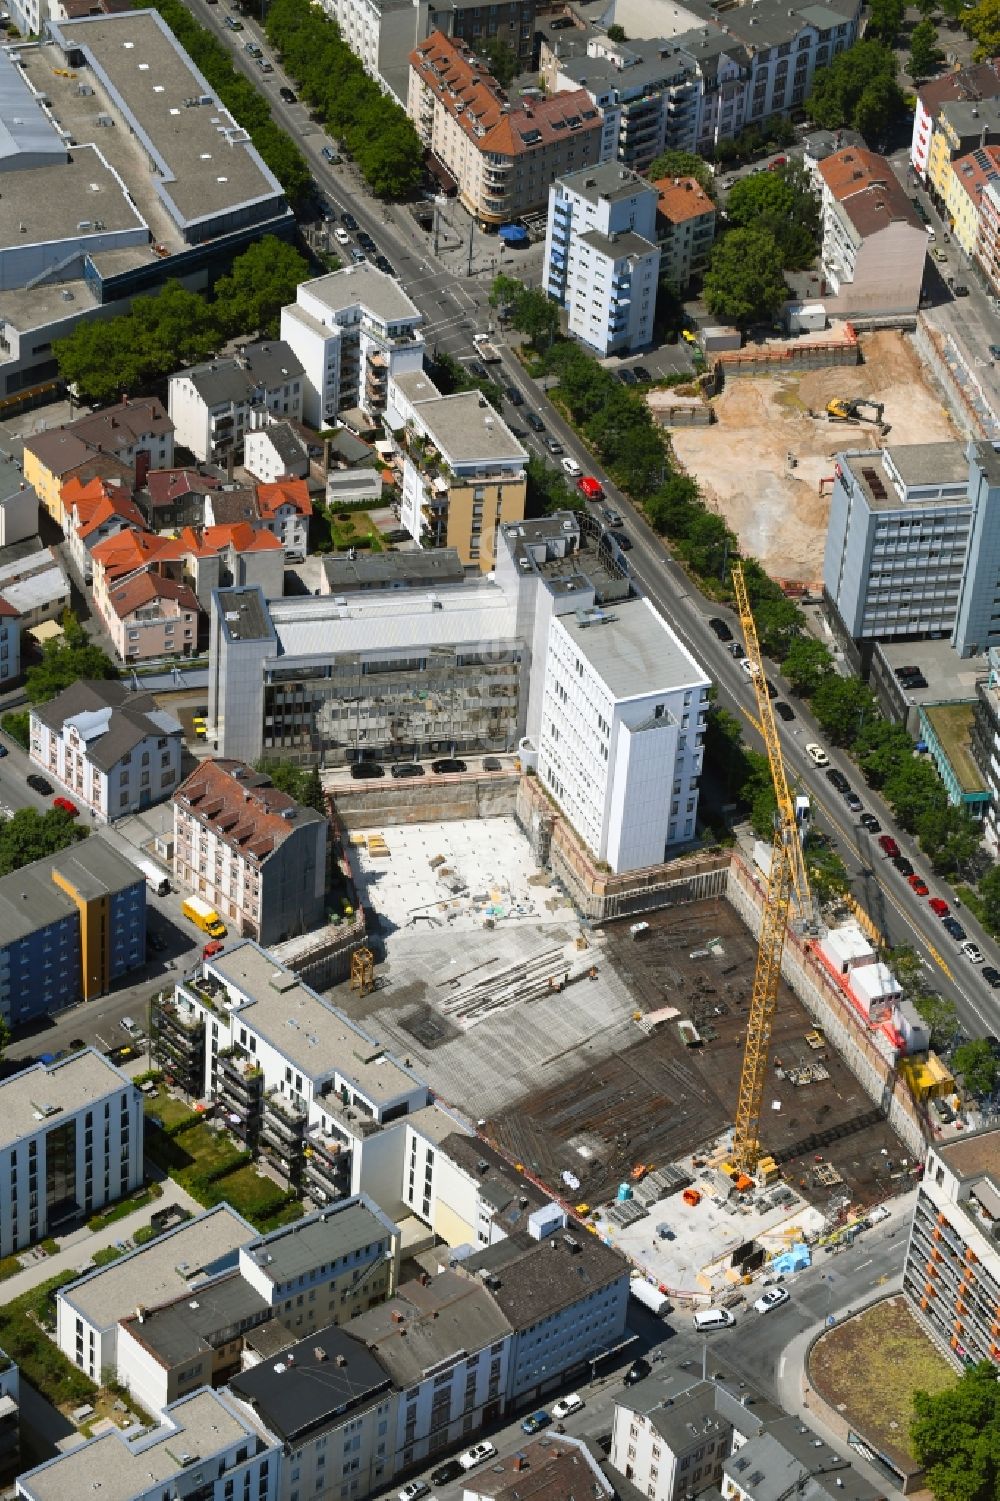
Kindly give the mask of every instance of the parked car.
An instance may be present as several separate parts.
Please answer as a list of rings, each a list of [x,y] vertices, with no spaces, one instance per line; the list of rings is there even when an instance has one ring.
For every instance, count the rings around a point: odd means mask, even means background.
[[[297,98],[293,90],[286,85],[279,88],[279,97],[285,102],[290,104],[297,102]]]
[[[263,55],[262,50],[254,41],[250,40],[244,44],[245,50],[252,58],[257,59]]]
[[[871,834],[875,835],[881,833],[881,826],[879,821],[873,814],[865,812],[861,814],[859,821],[864,828]]]
[[[426,1482],[420,1479],[416,1479],[404,1486],[397,1494],[398,1501],[416,1501],[428,1493],[430,1488]]]
[[[396,276],[395,269],[392,264],[384,254],[378,254],[375,259],[376,267],[386,275],[392,277]]]
[[[943,919],[949,915],[950,909],[948,903],[939,897],[931,897],[929,900],[929,907],[936,915]]]
[[[885,855],[891,858],[897,857],[900,852],[898,844],[892,836],[887,834],[882,834],[878,840],[879,845]]]
[[[400,779],[404,779],[417,777],[426,775],[423,766],[416,763],[398,763],[391,766],[390,771],[393,778]]]
[[[637,381],[644,383],[652,383],[653,377],[648,369],[641,365],[637,365],[632,368]]]
[[[212,940],[204,946],[202,953],[204,959],[210,959],[222,951],[224,947],[224,942],[220,940]]]
[[[992,966],[985,966],[981,972],[983,979],[994,989],[1000,988],[1000,970]]]
[[[775,711],[784,722],[792,722],[796,717],[794,712],[788,704],[783,701],[776,701],[773,707]]]
[[[459,1456],[459,1463],[464,1471],[470,1471],[487,1460],[496,1457],[498,1452],[495,1446],[487,1440],[476,1444]]]
[[[430,1483],[435,1486],[444,1486],[459,1478],[463,1473],[463,1466],[455,1459],[449,1459],[430,1473]]]
[[[384,777],[385,769],[381,764],[371,761],[362,760],[352,763],[350,771],[352,779],[375,779]]]
[[[142,1030],[131,1016],[126,1015],[121,1018],[119,1025],[133,1041],[138,1041],[144,1038],[144,1034]]]
[[[322,158],[329,164],[338,164],[342,158],[329,146],[324,146],[321,151]]]
[[[759,1298],[753,1304],[754,1311],[760,1314],[765,1314],[790,1300],[790,1294],[782,1287],[771,1287]]]
[[[620,530],[609,530],[608,534],[617,544],[622,551],[627,552],[632,550],[633,544],[631,540],[625,532]]]
[[[499,758],[492,756],[488,756],[483,759],[482,766],[483,770],[487,772],[498,772],[503,769],[502,764]]]
[[[949,917],[943,920],[943,927],[956,942],[962,942],[966,937],[966,931],[960,922],[953,917]]]
[[[725,621],[718,617],[711,617],[708,621],[709,626],[720,642],[727,643],[732,641],[733,637],[731,629]]]
[[[561,457],[564,453],[564,446],[555,438],[550,436],[545,439],[546,447],[550,454],[556,457]]]
[[[585,1404],[582,1398],[575,1392],[556,1402],[551,1410],[553,1418],[560,1421],[584,1408]]]
[[[827,779],[842,796],[846,794],[850,789],[850,785],[846,776],[837,767],[830,767],[826,772]]]
[[[359,248],[353,247],[350,252],[350,257],[352,262],[357,265],[365,263],[366,258],[364,252]]]
[[[334,231],[334,236],[338,244],[345,246],[350,245],[350,237],[347,231],[342,226],[337,226]]]
[[[737,660],[741,660],[745,658],[745,651],[743,646],[739,641],[734,641],[729,644],[728,649],[731,656]]]
[[[863,805],[859,796],[851,790],[844,794],[845,801],[848,807],[853,813],[858,814],[863,811]]]
[[[929,888],[924,880],[918,873],[915,872],[908,877],[908,883],[917,895],[922,897],[928,895]]]
[[[911,862],[904,856],[900,854],[892,858],[892,863],[899,874],[908,879],[913,873],[913,868]]]
[[[577,489],[587,500],[598,501],[604,498],[604,491],[599,481],[594,476],[584,475],[577,478]],[[621,519],[616,511],[610,516],[606,507],[604,513],[607,520],[613,524]]]
[[[637,1384],[651,1374],[651,1367],[648,1361],[641,1357],[637,1357],[632,1363],[626,1372],[623,1379],[623,1385],[627,1388]]]
[[[0,760],[7,756],[8,750],[6,746],[0,743]]]
[[[562,459],[562,468],[572,479],[582,474],[580,466],[575,459],[570,456],[567,456]]]
[[[778,690],[774,684],[770,679],[765,678],[765,686],[769,699],[773,700],[776,699]]]
[[[46,796],[50,796],[53,792],[53,788],[46,778],[37,773],[29,773],[26,777],[27,785],[40,794]]]
[[[53,800],[53,807],[62,811],[71,817],[79,817],[79,809],[76,804],[66,797],[60,796],[56,796]]]
[[[636,377],[633,371],[626,367],[622,367],[617,372],[619,381],[626,386],[633,386],[637,384]]]
[[[467,765],[463,760],[455,758],[441,758],[432,762],[432,770],[438,774],[447,774],[462,773],[467,771]]]
[[[359,227],[356,218],[349,212],[344,211],[341,215],[341,221],[345,228],[356,233]]]
[[[551,1422],[549,1414],[542,1408],[524,1418],[521,1424],[522,1432],[530,1436],[535,1435]]]
[[[514,406],[518,408],[524,404],[524,398],[523,394],[518,387],[511,383],[507,385],[503,388],[506,399]]]
[[[829,764],[829,759],[825,750],[818,743],[806,743],[805,750],[807,754],[817,767],[827,767]]]
[[[524,419],[528,425],[537,435],[545,432],[545,424],[541,418],[536,412],[530,410],[524,414]]]
[[[979,964],[983,963],[983,953],[977,944],[973,941],[967,939],[961,943],[961,952],[974,964]]]
[[[937,1099],[932,1102],[932,1107],[942,1124],[952,1124],[956,1119],[955,1114],[950,1105],[945,1100]]]

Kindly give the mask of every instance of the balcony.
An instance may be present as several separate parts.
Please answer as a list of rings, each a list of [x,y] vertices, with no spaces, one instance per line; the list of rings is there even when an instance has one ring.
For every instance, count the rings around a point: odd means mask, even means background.
[[[306,1112],[279,1092],[272,1091],[265,1096],[261,1133],[262,1140],[275,1149],[280,1158],[300,1158],[306,1124]]]
[[[309,1133],[305,1141],[304,1154],[305,1184],[311,1196],[322,1201],[333,1200],[344,1196],[350,1189],[351,1150],[330,1135],[315,1126]]]
[[[222,1101],[233,1106],[236,1113],[259,1112],[263,1091],[263,1073],[260,1067],[237,1049],[231,1049],[218,1055],[218,1067],[217,1090]]]

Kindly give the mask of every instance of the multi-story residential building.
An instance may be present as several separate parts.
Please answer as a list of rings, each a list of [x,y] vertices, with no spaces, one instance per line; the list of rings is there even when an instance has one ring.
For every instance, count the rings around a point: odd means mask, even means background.
[[[20,1026],[107,992],[114,981],[146,962],[146,881],[141,871],[96,834],[86,840],[24,866],[0,878],[0,1015],[9,1027]]]
[[[463,1501],[569,1501],[583,1492],[594,1501],[613,1501],[617,1494],[614,1484],[602,1469],[584,1440],[561,1434],[556,1444],[547,1436],[523,1445],[516,1452],[497,1459],[464,1479]]]
[[[411,52],[407,111],[426,147],[455,182],[461,203],[485,227],[496,227],[544,207],[553,178],[597,162],[602,157],[603,123],[598,109],[584,90],[556,94],[549,98],[512,105],[501,88],[464,44],[437,32]]]
[[[38,535],[38,497],[33,487],[25,481],[20,465],[6,455],[0,455],[0,548],[4,548]]]
[[[689,55],[675,43],[657,39],[613,43],[604,33],[590,37],[585,54],[561,57],[550,52],[548,66],[543,62],[543,72],[551,92],[584,89],[603,116],[604,128],[600,161],[615,160],[637,172],[647,172],[655,157],[666,149],[694,149],[698,110],[698,77]]]
[[[983,101],[1000,97],[1000,59],[967,66],[942,75],[923,84],[917,93],[910,152],[910,163],[921,180],[926,179],[936,119],[942,106],[949,101],[967,102],[977,105]]]
[[[105,619],[114,649],[125,664],[153,659],[189,657],[198,649],[199,601],[189,586],[147,569],[111,589],[108,598],[109,609]]]
[[[105,1371],[117,1372],[120,1320],[185,1296],[195,1298],[198,1290],[237,1265],[239,1247],[258,1240],[258,1233],[227,1204],[220,1204],[102,1267],[96,1268],[59,1290],[56,1299],[56,1341],[63,1354],[93,1380],[102,1381]],[[139,1131],[140,1181],[142,1153]]]
[[[566,309],[569,332],[604,356],[631,352],[652,341],[660,253],[656,243],[657,189],[615,160],[557,178],[550,188],[542,284],[548,295]]]
[[[928,1154],[916,1201],[904,1267],[903,1288],[913,1311],[958,1368],[984,1359],[1000,1364],[1000,1128],[991,1127],[951,1142],[934,1144]]]
[[[658,192],[656,235],[660,248],[660,276],[679,293],[686,292],[692,279],[706,268],[716,232],[716,209],[713,201],[694,177],[655,180],[652,185]]]
[[[174,1006],[186,1016],[200,1019],[204,1037],[205,1072],[198,1093],[222,1103],[232,1130],[249,1148],[271,1157],[284,1175],[297,1184],[308,1167],[311,1193],[314,1173],[321,1178],[328,1201],[360,1189],[359,1142],[364,1141],[368,1160],[365,1188],[377,1202],[392,1206],[399,1201],[399,1149],[383,1140],[381,1128],[429,1104],[428,1087],[374,1039],[255,944],[244,940],[202,964],[200,975],[175,987]],[[174,1046],[196,1045],[194,1033],[174,1027]],[[385,1150],[388,1177],[383,1180],[380,1154]]]
[[[565,1227],[566,1213],[545,1200],[527,1180],[512,1171],[504,1160],[442,1106],[437,1104],[408,1117],[404,1124],[401,1171],[402,1199],[405,1208],[431,1227],[450,1246],[469,1245],[480,1247],[494,1244],[527,1223]]]
[[[281,336],[303,367],[303,420],[318,428],[327,427],[341,410],[356,408],[375,418],[385,409],[389,376],[422,369],[424,344],[419,328],[424,318],[397,281],[366,262],[299,284],[295,303],[281,309]]]
[[[517,1231],[466,1258],[462,1264],[468,1274],[483,1278],[494,1301],[512,1328],[506,1394],[508,1402],[517,1404],[552,1390],[586,1362],[614,1347],[624,1334],[629,1292],[629,1263],[620,1252],[587,1233],[568,1234],[553,1220],[546,1221],[539,1215],[527,1230]]]
[[[206,513],[206,498],[220,491],[224,485],[221,478],[193,467],[151,470],[146,477],[145,485],[135,493],[134,498],[144,517],[145,523],[150,530],[160,532],[187,526],[201,527],[210,521]]]
[[[60,781],[72,797],[109,822],[172,795],[180,780],[182,726],[147,693],[131,691],[127,685],[112,680],[75,683],[51,700],[30,710],[30,757],[33,763]]]
[[[132,498],[129,488],[120,482],[95,477],[84,483],[74,476],[60,490],[60,500],[64,517],[68,551],[80,577],[85,584],[91,584],[93,574],[92,551],[100,543],[124,530],[144,531],[145,519]]]
[[[993,145],[979,148],[954,161],[945,196],[945,211],[957,243],[970,258],[975,256],[980,242],[980,226],[985,188],[991,183],[1000,183],[1000,146]]]
[[[821,161],[816,169],[822,182],[822,267],[832,295],[824,300],[830,313],[846,317],[865,314],[913,313],[918,309],[927,253],[927,236],[922,223],[886,159],[861,147],[849,147]]]
[[[724,1462],[720,1489],[724,1501],[773,1501],[777,1476],[783,1481],[782,1491],[806,1501],[884,1501],[888,1487],[876,1488],[846,1459],[800,1420],[798,1416],[784,1415],[734,1449]]]
[[[172,577],[178,577],[191,586],[202,611],[208,611],[213,593],[218,587],[259,585],[267,598],[280,598],[283,593],[285,554],[281,541],[259,518],[259,509],[254,498],[252,507],[256,513],[254,521],[232,520],[206,526],[202,529],[183,528],[177,539],[165,544],[154,560],[155,567]],[[236,499],[231,491],[210,498],[207,505],[215,516],[223,511],[223,502]],[[235,515],[242,507],[237,503],[232,509]]]
[[[276,536],[283,546],[286,557],[304,560],[308,549],[308,531],[312,513],[312,505],[305,479],[285,476],[270,483],[258,484],[257,499],[262,525]]]
[[[1000,295],[1000,183],[991,180],[985,187],[981,200],[975,252],[976,258],[994,294]]]
[[[202,895],[239,934],[269,945],[321,925],[325,910],[329,826],[323,815],[276,788],[269,777],[236,760],[205,760],[184,780],[173,797],[174,852],[173,873],[178,888]]]
[[[500,1418],[509,1399],[511,1326],[498,1303],[496,1292],[460,1269],[448,1269],[401,1285],[393,1299],[351,1321],[350,1331],[389,1373],[397,1395],[390,1412],[389,1474],[413,1468]]]
[[[51,1064],[38,1063],[0,1082],[0,1183],[0,1255],[10,1256],[132,1191],[143,1179],[143,1117],[141,1096],[130,1080],[92,1047]]]
[[[965,452],[958,441],[839,453],[824,560],[824,595],[832,627],[866,671],[874,640],[948,637],[961,657],[975,656],[1000,642],[995,601],[1000,590],[1000,550],[995,517],[1000,498],[1000,458],[989,443],[971,443]]]
[[[272,484],[284,478],[308,479],[310,470],[310,444],[305,432],[298,424],[272,419],[266,423],[249,429],[244,436],[244,467],[255,479],[264,484]]]
[[[0,683],[11,683],[20,676],[20,624],[18,610],[0,594]]]
[[[436,547],[455,548],[463,565],[477,566],[484,575],[494,567],[497,528],[502,524],[523,519],[526,501],[528,452],[514,437],[505,421],[478,390],[446,396],[434,394],[413,402],[407,410],[412,414],[402,437],[403,467],[400,502],[400,521],[414,539]],[[435,391],[426,376],[400,376],[395,382],[398,400],[411,389]]]
[[[398,1398],[391,1377],[378,1358],[358,1336],[330,1326],[281,1351],[277,1360],[264,1360],[233,1378],[227,1396],[235,1405],[245,1404],[265,1431],[275,1435],[283,1447],[279,1501],[292,1501],[292,1497],[340,1496],[360,1499],[381,1488],[394,1474],[392,1440]]]
[[[244,345],[233,358],[219,359],[171,375],[168,385],[168,411],[174,424],[176,442],[187,448],[201,462],[224,463],[230,455],[241,459],[245,436],[257,411],[301,420],[303,409],[303,369],[290,346],[281,339]]]
[[[65,530],[66,518],[61,497],[62,486],[77,472],[83,481],[93,477],[84,466],[98,455],[109,456],[136,472],[137,480],[145,477],[144,470],[169,466],[173,460],[174,425],[159,400],[154,397],[139,397],[80,417],[60,427],[36,434],[25,441],[23,456],[25,481],[34,486],[42,504],[56,522]]]
[[[969,98],[946,100],[940,107],[936,116],[929,151],[926,179],[927,190],[937,205],[943,209],[946,203],[955,162],[973,151],[1000,143],[1000,93],[992,97],[976,100]]]
[[[644,600],[626,600],[609,609],[583,609],[554,617],[549,628],[538,754],[538,774],[586,845],[617,873],[663,862],[669,846],[694,838],[710,680],[660,615]]]
[[[344,553],[324,557],[319,592],[323,595],[337,595],[386,589],[403,589],[415,587],[465,583],[466,573],[456,549],[441,548],[430,550],[389,551],[380,553],[358,552],[354,558]]]
[[[983,832],[988,849],[995,857],[1000,851],[1000,647],[990,647],[988,653],[988,673],[975,684],[977,697],[970,739],[971,750],[984,782],[992,796],[984,811]]]
[[[197,1286],[195,1299],[189,1291],[153,1306],[148,1299],[121,1319],[117,1340],[115,1376],[149,1412],[161,1412],[176,1399],[204,1385],[221,1386],[245,1365],[246,1337],[250,1332],[279,1340],[284,1330],[287,1343],[313,1336],[330,1326],[343,1324],[392,1294],[397,1279],[399,1232],[370,1199],[354,1197],[240,1246],[237,1266]]]
[[[54,548],[37,546],[37,539],[27,539],[6,549],[0,562],[0,596],[14,613],[21,631],[28,631],[48,621],[60,621],[71,600],[69,579]]]
[[[276,1439],[262,1437],[260,1429],[217,1392],[201,1390],[172,1404],[158,1429],[125,1435],[115,1428],[18,1476],[17,1495],[23,1501],[64,1501],[67,1496],[83,1496],[99,1490],[110,1501],[160,1501],[166,1496],[183,1496],[192,1501],[231,1501],[234,1496],[247,1501],[277,1501],[281,1450]]]
[[[21,1398],[18,1365],[0,1349],[0,1474],[6,1483],[12,1482],[21,1465],[20,1434],[20,1412]]]

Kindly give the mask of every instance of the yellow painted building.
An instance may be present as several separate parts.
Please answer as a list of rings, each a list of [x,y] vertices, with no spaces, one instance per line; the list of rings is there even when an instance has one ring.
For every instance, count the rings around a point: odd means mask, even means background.
[[[975,150],[951,162],[945,195],[945,207],[956,241],[970,258],[975,254],[979,235],[983,196],[986,185],[992,181],[1000,181],[1000,146],[987,146]]]

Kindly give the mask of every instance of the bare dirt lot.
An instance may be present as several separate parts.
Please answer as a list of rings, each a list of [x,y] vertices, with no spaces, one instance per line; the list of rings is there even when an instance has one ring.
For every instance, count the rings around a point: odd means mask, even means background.
[[[833,454],[843,449],[947,440],[959,436],[938,396],[926,378],[911,341],[898,331],[888,330],[861,337],[864,362],[856,367],[837,367],[787,375],[732,378],[714,404],[717,420],[711,428],[677,429],[671,439],[680,464],[700,482],[706,500],[726,518],[747,551],[757,557],[773,577],[811,582],[821,578],[829,505],[828,493],[818,496],[819,480],[833,473]],[[822,412],[835,396],[864,397],[883,403],[890,434],[880,439],[871,423],[847,424],[809,418],[808,411]],[[795,469],[788,466],[788,453],[798,461]]]
[[[696,1047],[685,1046],[675,1020],[664,1021],[649,1037],[634,1029],[635,1042],[621,1051],[603,1054],[595,1047],[585,1066],[565,1070],[556,1083],[530,1092],[488,1121],[488,1136],[555,1187],[566,1169],[579,1178],[581,1195],[594,1203],[609,1196],[638,1163],[661,1167],[704,1145],[733,1121],[756,952],[754,940],[730,905],[720,898],[682,906],[649,915],[649,929],[640,941],[632,940],[627,922],[607,925],[609,956],[628,986],[637,1012],[672,1006],[696,1025],[703,1041]],[[868,1205],[891,1191],[889,1174],[901,1168],[903,1148],[852,1074],[831,1047],[813,1051],[805,1040],[813,1025],[797,998],[782,984],[773,1034],[772,1064],[766,1086],[762,1132],[765,1148],[777,1158],[787,1179],[823,1211],[838,1197]],[[793,1084],[788,1072],[821,1060],[829,1076],[807,1084]],[[831,1163],[845,1182],[824,1185],[816,1168]],[[784,1078],[774,1071],[780,1059]]]

